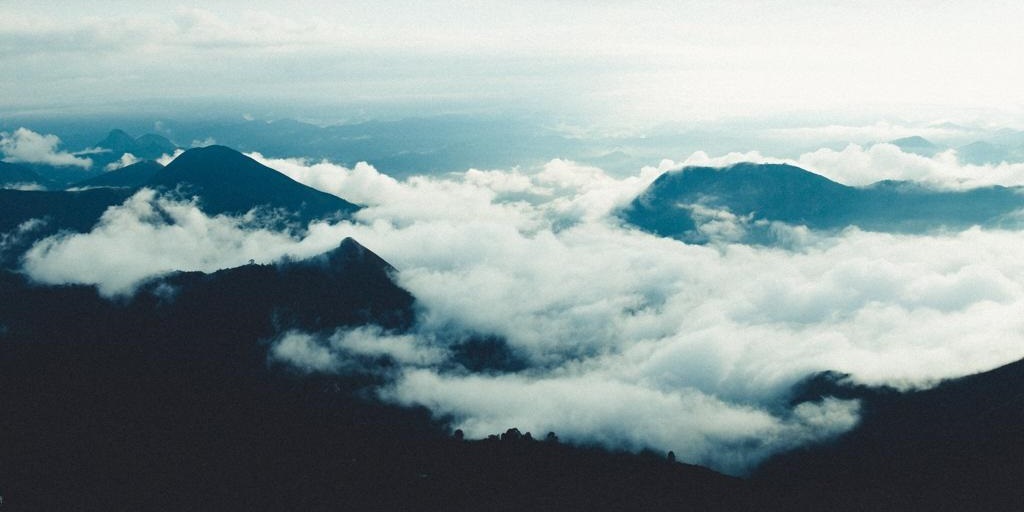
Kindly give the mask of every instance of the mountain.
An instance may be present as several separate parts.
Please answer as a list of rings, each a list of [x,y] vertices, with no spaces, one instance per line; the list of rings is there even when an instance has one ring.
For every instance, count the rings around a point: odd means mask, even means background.
[[[752,478],[760,496],[778,498],[769,508],[800,510],[1024,510],[1024,442],[1024,359],[993,370],[945,382],[929,390],[900,393],[890,389],[854,386],[845,382],[842,375],[822,374],[810,380],[805,388],[812,396],[837,396],[862,400],[862,421],[855,429],[831,443],[778,456],[764,464]]]
[[[104,157],[105,163],[118,160],[124,153],[130,153],[137,158],[155,160],[164,155],[173,154],[177,147],[174,143],[161,135],[153,134],[147,134],[134,138],[122,130],[114,129],[102,140],[96,143],[95,147],[110,151]]]
[[[6,503],[21,510],[284,510],[477,510],[483,502],[496,510],[619,510],[637,507],[647,510],[735,510],[748,508],[745,482],[698,467],[675,463],[662,455],[613,453],[510,434],[481,441],[461,440],[424,409],[384,405],[373,397],[391,366],[385,357],[339,375],[308,375],[268,360],[269,340],[292,329],[328,334],[336,328],[376,324],[394,332],[409,332],[413,318],[413,297],[393,282],[394,267],[352,239],[345,239],[333,250],[313,258],[270,265],[247,265],[211,273],[179,272],[149,282],[132,297],[111,301],[101,298],[93,286],[39,286],[12,272],[0,272],[0,401],[6,414],[0,415],[0,478]]]
[[[911,136],[893,140],[888,142],[898,147],[903,151],[929,157],[933,156],[943,150],[941,148],[925,138],[918,136]]]
[[[957,148],[957,156],[960,161],[964,163],[977,165],[996,164],[1003,162],[1012,161],[1011,151],[1001,146],[984,141],[977,141]]]
[[[93,227],[107,208],[121,203],[131,195],[132,191],[124,189],[102,188],[80,191],[62,191],[0,190],[0,235],[5,237],[5,244],[0,247],[0,268],[14,268],[21,255],[37,241],[62,231],[87,232]]]
[[[234,354],[236,365],[247,360],[260,369],[265,361],[265,348],[258,343],[290,329],[318,332],[371,323],[390,329],[407,329],[412,323],[413,296],[393,283],[394,267],[350,238],[333,250],[313,258],[270,265],[251,264],[210,273],[196,272],[177,272],[148,281],[131,298],[112,303],[99,297],[91,286],[36,287],[16,275],[9,275],[3,285],[11,302],[0,314],[0,325],[6,326],[0,340],[41,342],[60,339],[79,342],[101,342],[109,340],[141,340],[153,347],[166,346],[180,356],[191,352],[199,359],[214,359],[220,348]],[[77,305],[69,309],[59,305],[69,300]]]
[[[865,230],[900,232],[922,232],[935,229],[960,229],[975,225],[991,225],[1013,224],[1008,214],[1024,206],[1024,197],[1017,188],[989,187],[960,191],[938,190],[909,182],[883,181],[864,187],[849,187],[792,165],[740,163],[726,168],[691,167],[661,175],[620,213],[627,222],[653,233],[693,242],[707,241],[698,228],[706,214],[701,209],[726,210],[741,217],[749,216],[754,223],[759,220],[776,221],[826,230],[857,226]]]
[[[303,223],[318,219],[332,219],[348,218],[359,207],[338,197],[301,184],[274,170],[230,148],[215,145],[186,151],[157,173],[147,182],[147,186],[167,190],[179,189],[187,194],[199,196],[201,208],[209,214],[242,214],[258,206],[284,210]]]
[[[146,160],[113,170],[92,178],[81,181],[72,185],[73,188],[108,187],[136,189],[146,184],[164,167],[160,164],[151,160]]]
[[[46,188],[48,181],[38,173],[27,167],[21,165],[0,161],[0,188],[12,188],[16,187],[33,188]]]

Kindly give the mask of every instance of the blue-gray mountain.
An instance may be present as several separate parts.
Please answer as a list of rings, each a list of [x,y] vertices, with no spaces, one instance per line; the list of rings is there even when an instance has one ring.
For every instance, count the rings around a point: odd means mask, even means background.
[[[152,179],[164,167],[157,162],[150,160],[144,160],[121,168],[106,172],[100,175],[73,184],[72,188],[111,187],[118,188],[140,188]]]
[[[110,130],[109,134],[93,146],[102,151],[89,155],[93,162],[93,169],[98,172],[104,170],[108,164],[119,161],[126,154],[130,154],[137,159],[146,160],[156,160],[165,155],[172,155],[179,148],[175,143],[163,136],[156,134],[148,133],[138,137],[133,137],[124,131],[119,129]]]
[[[17,164],[0,161],[0,189],[7,188],[45,188],[49,182],[43,176],[29,167]]]
[[[201,209],[208,214],[242,214],[256,207],[279,209],[301,222],[307,222],[318,219],[345,219],[360,208],[336,196],[306,186],[228,147],[215,145],[186,151],[157,173],[145,184],[150,187],[170,191],[179,191],[188,196],[198,196]]]
[[[941,190],[910,182],[883,181],[864,187],[849,187],[792,165],[743,163],[723,168],[691,167],[664,173],[620,213],[626,221],[649,232],[690,242],[707,242],[708,236],[699,227],[715,212],[726,211],[746,220],[751,229],[748,241],[765,241],[766,231],[757,229],[760,221],[775,221],[822,230],[837,230],[852,226],[871,231],[918,233],[936,230],[957,230],[976,225],[995,227],[1016,227],[1020,222],[1015,213],[1024,208],[1024,189],[996,186],[963,190]]]

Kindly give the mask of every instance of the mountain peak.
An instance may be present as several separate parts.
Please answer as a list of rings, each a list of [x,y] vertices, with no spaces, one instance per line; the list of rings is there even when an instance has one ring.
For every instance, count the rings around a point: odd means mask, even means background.
[[[94,145],[97,147],[109,150],[109,156],[112,162],[125,153],[130,153],[138,158],[147,159],[156,159],[165,154],[172,154],[177,147],[173,142],[160,135],[149,133],[137,138],[133,137],[121,129],[112,129],[104,139]]]
[[[348,268],[354,265],[365,268],[370,267],[383,270],[387,272],[391,272],[396,270],[392,265],[378,255],[350,237],[345,237],[335,249],[327,252],[322,255],[324,263],[330,267],[339,269]]]
[[[305,222],[318,219],[346,218],[357,210],[357,206],[338,197],[312,188],[297,182],[277,171],[229,147],[218,145],[188,149],[150,179],[148,184],[156,188],[175,189],[181,187],[198,196],[203,210],[213,214],[225,213],[240,214],[260,206],[287,211]]]
[[[111,150],[112,153],[122,153],[129,152],[135,144],[135,139],[124,131],[119,129],[112,129],[105,138],[96,144],[97,147]]]

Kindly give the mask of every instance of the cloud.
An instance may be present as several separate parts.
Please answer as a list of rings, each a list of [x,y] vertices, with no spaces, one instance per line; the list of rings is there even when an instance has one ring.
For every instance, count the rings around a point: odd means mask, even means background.
[[[444,347],[416,335],[388,333],[373,325],[348,329],[340,329],[325,340],[311,334],[290,330],[271,343],[271,357],[310,372],[361,371],[369,368],[361,366],[355,359],[362,358],[374,359],[385,358],[404,366],[425,366],[442,364],[449,354]]]
[[[534,378],[520,375],[485,376],[475,375],[463,376],[443,375],[427,370],[409,370],[384,395],[400,403],[423,405],[440,414],[451,415],[469,437],[484,437],[514,425],[525,431],[542,432],[555,431],[564,440],[602,444],[610,447],[634,450],[652,447],[674,451],[682,460],[710,465],[722,470],[739,472],[751,467],[769,454],[807,442],[829,437],[847,430],[856,423],[859,406],[855,401],[827,400],[818,404],[805,403],[783,416],[775,416],[761,409],[727,402],[692,388],[665,391],[595,373]]]
[[[19,128],[12,133],[0,132],[0,150],[4,155],[3,160],[7,162],[79,167],[87,169],[93,165],[91,159],[78,157],[73,154],[57,149],[60,144],[60,138],[51,134],[44,135],[25,128]]]
[[[333,247],[313,235],[303,240],[292,239],[287,235],[252,226],[259,213],[241,217],[219,216],[210,217],[203,214],[195,203],[160,197],[151,189],[142,189],[122,204],[108,209],[91,232],[80,234],[59,234],[44,239],[37,243],[25,254],[23,264],[26,271],[36,280],[45,283],[82,283],[97,284],[101,293],[108,296],[129,293],[142,281],[150,277],[177,270],[193,270],[211,272],[219,269],[243,265],[250,259],[263,263],[287,256],[308,257]]]
[[[885,143],[864,147],[852,143],[842,150],[822,149],[802,155],[797,161],[799,165],[837,181],[852,185],[864,185],[883,179],[895,179],[922,182],[945,188],[962,189],[994,185],[1013,186],[1024,185],[1024,163],[1003,163],[992,165],[975,165],[960,163],[955,150],[948,150],[929,157],[904,152],[894,145]]]
[[[757,151],[743,152],[732,152],[714,157],[703,151],[695,152],[681,162],[670,162],[670,168],[677,169],[687,166],[700,166],[721,167],[743,162],[772,163],[788,163],[816,173],[843,184],[854,186],[864,186],[883,180],[896,180],[911,181],[948,189],[966,189],[996,185],[1007,186],[1024,186],[1024,163],[1005,163],[980,165],[964,163],[959,159],[955,150],[947,150],[930,157],[902,151],[899,147],[888,143],[881,143],[865,146],[852,143],[840,150],[824,148],[802,154],[795,158],[777,158],[765,155]]]
[[[682,459],[739,474],[772,453],[843,432],[857,422],[858,403],[834,400],[791,406],[791,386],[817,371],[848,372],[854,382],[911,389],[990,368],[1022,358],[1024,268],[1016,254],[1024,239],[1022,232],[978,229],[934,235],[898,235],[851,230],[819,234],[800,227],[772,225],[790,239],[785,248],[729,244],[729,233],[743,222],[722,212],[704,212],[720,242],[700,247],[658,237],[624,226],[611,213],[645,187],[661,170],[649,167],[630,177],[615,178],[594,167],[557,159],[535,169],[477,170],[398,181],[363,163],[349,168],[322,161],[268,159],[252,155],[298,180],[367,205],[353,222],[314,223],[299,237],[262,229],[253,217],[207,217],[194,205],[142,191],[123,205],[109,209],[92,233],[49,237],[25,256],[25,271],[43,282],[94,282],[106,293],[125,293],[141,279],[174,269],[211,270],[245,263],[315,255],[351,236],[399,268],[398,282],[417,297],[418,315],[414,330],[395,334],[368,327],[331,334],[285,333],[273,342],[272,356],[311,372],[373,368],[372,361],[385,357],[394,363],[378,393],[387,401],[425,406],[474,437],[514,427],[539,433],[553,431],[574,442],[675,451]],[[503,340],[526,368],[513,372],[472,373],[457,362],[454,345],[472,335],[493,335]],[[840,172],[851,175],[870,174],[890,162],[855,148],[846,153],[817,154],[849,160]],[[937,157],[905,172],[934,178],[945,161]],[[877,150],[898,160],[907,157],[882,146]]]
[[[110,163],[105,166],[105,171],[109,172],[115,170],[132,165],[140,161],[137,157],[130,153],[124,153],[118,160]]]
[[[185,152],[185,149],[178,148],[171,154],[165,154],[160,156],[156,161],[162,166],[166,166],[176,158]]]

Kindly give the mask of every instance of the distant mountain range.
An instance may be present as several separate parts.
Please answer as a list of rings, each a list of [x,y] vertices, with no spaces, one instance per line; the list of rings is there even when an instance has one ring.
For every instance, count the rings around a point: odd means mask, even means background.
[[[912,136],[893,140],[888,142],[899,147],[902,151],[928,157],[932,157],[943,151],[955,150],[957,159],[965,164],[982,165],[993,165],[1008,162],[1024,162],[1024,136],[1011,130],[1003,132],[992,140],[981,140],[958,146],[942,146],[920,136]]]
[[[172,155],[179,147],[168,139],[160,135],[150,133],[134,138],[122,130],[114,129],[102,140],[95,144],[96,148],[105,149],[110,152],[99,162],[108,163],[120,159],[122,155],[129,153],[139,159],[155,160],[164,155]]]
[[[776,221],[817,229],[830,230],[856,226],[866,230],[894,232],[922,232],[938,229],[960,229],[974,225],[992,226],[1015,225],[1019,221],[1010,215],[1024,207],[1024,194],[1020,189],[995,186],[961,191],[939,190],[908,182],[884,181],[865,187],[849,187],[792,165],[742,163],[724,168],[692,167],[664,173],[620,213],[626,221],[652,233],[692,242],[706,242],[706,236],[697,228],[709,211],[725,211],[740,217],[748,217],[755,229],[757,221]],[[751,236],[765,236],[755,230]]]

